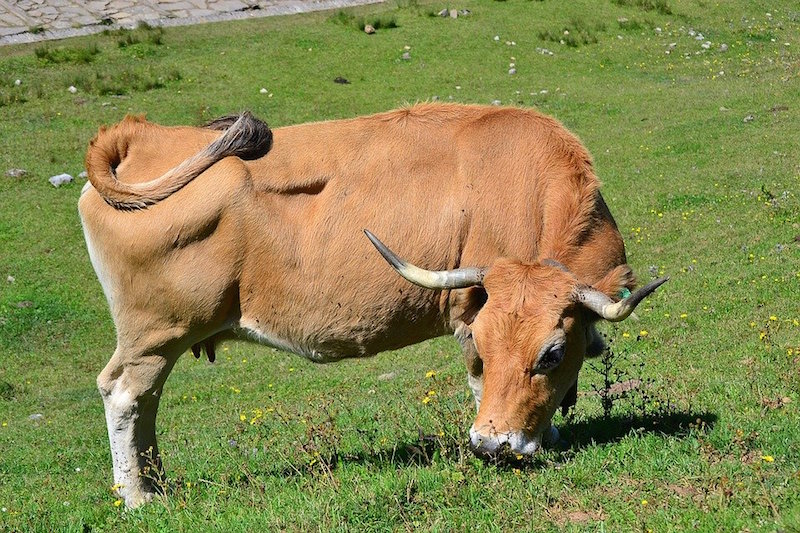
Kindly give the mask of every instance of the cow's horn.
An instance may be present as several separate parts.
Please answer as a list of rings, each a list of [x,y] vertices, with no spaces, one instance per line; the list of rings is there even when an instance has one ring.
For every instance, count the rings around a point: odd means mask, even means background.
[[[605,294],[597,290],[590,287],[583,287],[576,290],[575,299],[584,306],[593,311],[603,318],[613,322],[621,321],[629,317],[640,302],[664,283],[669,280],[669,277],[662,277],[651,282],[635,291],[629,296],[618,302],[614,302]]]
[[[443,271],[432,271],[423,269],[406,262],[389,249],[374,235],[370,231],[365,229],[364,232],[386,261],[404,278],[412,283],[426,288],[438,290],[463,288],[482,285],[485,272],[484,268],[469,267]]]

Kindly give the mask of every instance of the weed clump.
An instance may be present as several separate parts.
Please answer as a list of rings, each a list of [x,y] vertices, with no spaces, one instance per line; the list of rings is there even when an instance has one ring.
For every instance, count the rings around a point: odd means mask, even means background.
[[[629,7],[636,7],[645,11],[654,11],[664,15],[671,15],[672,11],[666,0],[612,0],[612,3],[620,6]]]
[[[333,23],[356,28],[362,32],[368,24],[370,26],[376,30],[398,28],[396,16],[392,14],[380,14],[361,17],[357,17],[344,11],[340,10],[327,19]]]
[[[85,47],[60,47],[52,48],[46,44],[33,49],[36,57],[46,64],[90,64],[100,52],[99,48],[96,43]]]
[[[537,33],[540,40],[563,44],[575,48],[583,45],[594,44],[598,42],[598,34],[606,31],[606,26],[602,23],[590,24],[580,19],[572,18],[569,23],[558,30],[542,30]]]

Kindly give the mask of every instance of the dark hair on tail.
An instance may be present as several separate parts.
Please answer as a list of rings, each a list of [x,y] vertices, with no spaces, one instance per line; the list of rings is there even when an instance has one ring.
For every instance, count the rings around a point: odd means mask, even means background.
[[[272,146],[272,132],[266,123],[257,118],[248,111],[245,111],[239,115],[229,115],[212,121],[203,127],[226,132],[222,137],[209,147],[214,154],[234,155],[246,160],[256,159],[266,154]]]

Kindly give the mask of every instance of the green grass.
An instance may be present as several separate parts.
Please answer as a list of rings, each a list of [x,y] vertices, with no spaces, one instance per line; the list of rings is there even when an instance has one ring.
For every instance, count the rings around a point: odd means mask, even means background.
[[[159,30],[147,28],[43,44],[0,48],[0,509],[0,530],[361,530],[704,531],[796,531],[800,524],[800,169],[798,165],[800,25],[796,10],[762,2],[669,1],[465,2],[472,14],[454,19],[428,16],[443,6],[423,3]],[[473,411],[456,342],[446,337],[366,360],[319,366],[273,350],[240,343],[227,344],[214,365],[186,356],[179,361],[165,389],[157,428],[168,471],[166,500],[129,513],[116,506],[102,405],[93,380],[114,349],[113,326],[86,253],[75,205],[84,180],[54,190],[46,179],[53,174],[81,172],[87,142],[101,124],[114,123],[131,111],[165,124],[199,124],[223,114],[249,108],[273,126],[369,113],[432,98],[535,107],[562,120],[593,151],[604,194],[627,243],[629,260],[643,282],[663,272],[673,278],[630,320],[605,331],[613,338],[619,379],[639,379],[648,385],[604,410],[598,393],[604,377],[585,367],[575,412],[554,420],[570,444],[519,464],[484,463],[465,448]],[[586,28],[592,38],[576,47],[540,37],[570,27]],[[362,21],[394,21],[392,30],[366,36],[357,26]],[[4,175],[12,167],[29,171],[19,179]],[[712,42],[705,50],[690,29]],[[412,59],[400,60],[407,45]]]

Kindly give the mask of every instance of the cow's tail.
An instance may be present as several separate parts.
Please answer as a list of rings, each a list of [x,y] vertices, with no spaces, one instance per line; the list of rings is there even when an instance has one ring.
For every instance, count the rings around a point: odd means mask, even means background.
[[[230,124],[221,136],[199,152],[150,182],[129,184],[121,182],[116,178],[114,170],[126,156],[129,144],[137,130],[142,124],[142,120],[128,119],[117,127],[101,130],[91,142],[86,158],[86,167],[90,182],[108,204],[123,210],[142,209],[161,201],[183,187],[218,161],[229,156],[236,156],[245,159],[255,159],[269,152],[272,141],[272,134],[268,125],[246,111],[233,120],[227,119]]]

